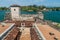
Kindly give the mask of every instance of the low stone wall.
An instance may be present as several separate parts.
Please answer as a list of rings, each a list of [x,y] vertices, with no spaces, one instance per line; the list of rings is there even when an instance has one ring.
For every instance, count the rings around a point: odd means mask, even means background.
[[[33,29],[35,28],[31,28],[30,31],[31,36],[31,40],[39,40],[38,36],[35,30]]]
[[[4,39],[5,40],[17,40],[19,31],[20,30],[16,27],[14,27]]]

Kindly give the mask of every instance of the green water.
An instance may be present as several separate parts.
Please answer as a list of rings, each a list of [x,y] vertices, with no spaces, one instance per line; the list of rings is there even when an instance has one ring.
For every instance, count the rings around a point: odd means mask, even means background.
[[[50,11],[46,12],[42,12],[44,13],[44,18],[45,20],[49,20],[55,22],[59,22],[60,24],[60,11]]]
[[[10,12],[11,11],[0,10],[0,21],[3,21],[4,19],[4,15],[5,17],[6,12]],[[30,14],[37,14],[37,12],[31,11],[33,12],[25,11],[21,11],[21,14],[27,14],[25,15]]]
[[[50,11],[46,12],[43,12],[44,16],[44,19],[47,20],[54,21],[55,22],[59,22],[60,24],[60,11]],[[5,13],[8,11],[2,11],[1,9],[0,14],[0,21],[3,21],[4,19]],[[27,14],[25,15],[30,14],[37,14],[37,12],[32,12],[34,11],[30,12],[26,11],[21,11],[21,14]]]
[[[6,11],[2,11],[1,9],[0,14],[0,21],[3,21],[4,19],[4,18]]]
[[[27,14],[25,15],[30,14],[36,14],[38,13],[34,11],[28,12],[30,11],[21,11],[21,14]]]

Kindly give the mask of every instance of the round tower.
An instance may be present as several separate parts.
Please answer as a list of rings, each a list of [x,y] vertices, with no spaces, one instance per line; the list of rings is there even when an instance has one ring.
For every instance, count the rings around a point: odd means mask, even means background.
[[[12,20],[20,20],[20,6],[18,5],[11,5],[10,8],[11,12],[11,16]]]

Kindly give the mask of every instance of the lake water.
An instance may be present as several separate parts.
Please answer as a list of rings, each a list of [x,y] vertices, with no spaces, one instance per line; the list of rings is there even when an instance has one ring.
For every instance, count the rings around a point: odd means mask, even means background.
[[[0,10],[0,21],[3,21],[4,19],[4,15],[5,17],[6,12],[10,12],[11,11]],[[26,11],[21,11],[21,14],[37,14],[37,12],[33,12],[32,10],[32,12]]]
[[[59,22],[60,24],[60,11],[50,11],[46,12],[42,12],[44,13],[44,19],[56,22]]]
[[[3,21],[4,20],[4,16],[6,11],[0,11],[0,21]]]
[[[60,11],[49,11],[47,12],[43,12],[44,16],[44,19],[47,20],[53,21],[56,22],[60,22]],[[7,11],[0,11],[0,21],[3,21],[4,20],[4,16]],[[21,14],[37,14],[37,12],[33,12],[21,11]]]

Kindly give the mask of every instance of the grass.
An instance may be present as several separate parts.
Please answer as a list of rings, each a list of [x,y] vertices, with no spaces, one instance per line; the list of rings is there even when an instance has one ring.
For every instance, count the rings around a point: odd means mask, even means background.
[[[60,28],[60,23],[59,24],[58,22],[57,27]]]

